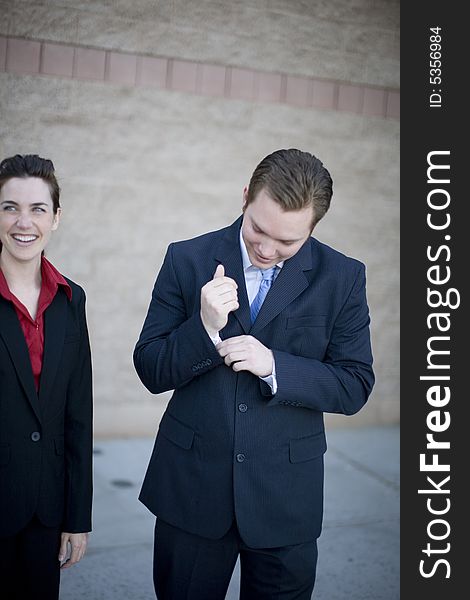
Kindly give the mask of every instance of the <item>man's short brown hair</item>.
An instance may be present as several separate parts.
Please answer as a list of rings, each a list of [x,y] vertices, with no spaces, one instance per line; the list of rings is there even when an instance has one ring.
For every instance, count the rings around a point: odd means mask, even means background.
[[[265,157],[257,166],[251,177],[246,197],[246,205],[250,204],[263,188],[285,211],[297,210],[312,206],[314,215],[312,227],[324,216],[330,205],[333,183],[329,173],[321,161],[312,154],[295,149],[281,149]]]

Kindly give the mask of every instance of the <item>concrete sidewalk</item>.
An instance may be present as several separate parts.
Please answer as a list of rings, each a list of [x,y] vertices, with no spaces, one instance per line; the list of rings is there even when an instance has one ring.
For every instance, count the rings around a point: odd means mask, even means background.
[[[399,600],[399,427],[369,427],[353,429],[334,429],[327,431],[328,450],[325,456],[325,511],[323,532],[318,542],[319,554],[314,600]],[[153,445],[153,439],[103,440],[95,443],[93,532],[90,537],[88,552],[82,563],[62,573],[60,600],[155,600],[152,578],[152,559],[154,518],[137,498]],[[225,600],[238,600],[238,563]]]

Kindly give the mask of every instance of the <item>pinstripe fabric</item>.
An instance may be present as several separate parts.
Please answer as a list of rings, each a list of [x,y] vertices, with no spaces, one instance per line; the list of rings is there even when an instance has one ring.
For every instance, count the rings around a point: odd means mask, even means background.
[[[242,540],[252,548],[267,548],[308,542],[320,535],[323,510],[323,455],[326,449],[323,412],[354,414],[366,403],[374,382],[369,330],[369,314],[365,295],[365,266],[310,237],[296,255],[286,261],[274,281],[253,324],[251,320],[239,243],[241,217],[230,227],[189,240],[171,244],[155,284],[148,313],[134,352],[134,364],[143,384],[153,393],[174,390],[161,423],[139,498],[156,516],[181,529],[209,539],[219,539],[229,530],[235,517]],[[246,370],[238,373],[226,366],[203,327],[200,317],[200,290],[212,277],[218,263],[224,265],[226,274],[238,283],[239,308],[230,314],[226,327],[220,333],[222,339],[250,334],[274,352],[278,390],[273,396],[268,385]]]

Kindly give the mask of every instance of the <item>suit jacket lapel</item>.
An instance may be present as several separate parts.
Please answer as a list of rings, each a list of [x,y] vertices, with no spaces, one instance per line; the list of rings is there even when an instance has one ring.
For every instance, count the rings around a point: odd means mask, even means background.
[[[312,262],[311,241],[310,236],[299,251],[291,258],[286,260],[280,272],[271,287],[263,303],[256,319],[250,332],[251,334],[255,334],[269,323],[286,307],[308,287],[309,281],[304,271],[308,271],[312,269]]]
[[[12,303],[0,297],[0,317],[1,321],[0,336],[3,338],[22,386],[31,405],[39,421],[41,421],[41,407],[39,402],[34,380],[29,353],[21,326]]]
[[[66,294],[59,289],[56,294],[51,304],[46,310],[44,314],[44,347],[43,362],[40,381],[39,399],[42,406],[47,407],[46,398],[50,397],[50,393],[56,374],[63,348],[64,343],[67,307],[67,299]]]
[[[251,327],[250,310],[243,270],[243,266],[239,241],[240,228],[242,221],[242,216],[227,229],[216,251],[215,257],[218,262],[224,265],[226,276],[230,277],[236,281],[238,286],[238,294],[239,308],[229,315],[229,321],[226,327],[222,330],[221,335],[223,339],[239,334],[231,330],[233,329],[231,321],[234,316],[241,326],[245,334],[248,333]]]

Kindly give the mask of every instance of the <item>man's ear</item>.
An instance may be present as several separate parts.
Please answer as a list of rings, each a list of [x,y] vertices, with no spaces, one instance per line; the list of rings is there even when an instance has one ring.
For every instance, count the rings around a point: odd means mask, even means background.
[[[318,222],[318,221],[315,217],[315,213],[314,211],[314,216],[313,223],[311,227],[310,236],[312,235],[313,231],[315,228]]]
[[[245,186],[243,190],[243,198],[242,211],[244,212],[246,208],[247,204],[248,186]]]

